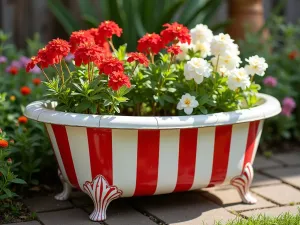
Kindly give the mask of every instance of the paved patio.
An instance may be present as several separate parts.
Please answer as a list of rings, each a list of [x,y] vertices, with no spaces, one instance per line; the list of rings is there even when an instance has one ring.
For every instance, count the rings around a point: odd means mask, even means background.
[[[296,214],[300,205],[300,153],[279,154],[267,159],[261,156],[257,157],[254,164],[255,174],[251,190],[258,199],[257,205],[243,205],[237,191],[229,186],[183,193],[158,196],[121,199],[112,202],[108,210],[108,220],[102,223],[89,222],[88,215],[92,210],[92,203],[90,199],[82,193],[78,192],[74,193],[70,201],[58,202],[51,196],[28,199],[25,202],[29,209],[37,213],[38,221],[9,224],[12,225],[93,225],[97,224],[110,225],[153,225],[157,224],[162,225],[168,224],[173,225],[198,225],[203,224],[212,225],[216,221],[220,221],[224,222],[239,217],[245,218],[263,213],[272,216],[277,216],[285,212]]]

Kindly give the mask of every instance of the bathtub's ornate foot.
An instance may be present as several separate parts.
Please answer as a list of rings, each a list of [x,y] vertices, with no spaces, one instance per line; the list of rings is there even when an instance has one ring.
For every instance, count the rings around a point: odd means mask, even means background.
[[[68,200],[70,195],[72,191],[72,186],[64,180],[63,176],[59,168],[58,171],[58,175],[63,185],[63,191],[55,196],[55,199],[61,201]]]
[[[243,202],[249,204],[254,204],[257,202],[256,198],[253,197],[249,190],[252,183],[253,178],[254,174],[253,168],[251,164],[252,163],[247,163],[241,175],[237,176],[232,179],[230,183],[237,189],[241,197]]]
[[[84,192],[90,196],[94,203],[94,210],[90,216],[91,221],[102,221],[106,219],[106,211],[108,206],[110,202],[118,198],[122,195],[122,191],[115,186],[110,186],[108,182],[106,180],[102,175],[98,175],[98,176],[94,178],[92,182],[86,181],[83,187]]]

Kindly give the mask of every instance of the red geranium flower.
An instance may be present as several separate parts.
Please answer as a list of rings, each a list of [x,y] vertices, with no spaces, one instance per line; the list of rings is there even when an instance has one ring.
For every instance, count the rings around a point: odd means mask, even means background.
[[[18,68],[14,66],[11,66],[8,70],[8,72],[12,75],[16,75],[18,72]]]
[[[8,146],[8,142],[5,140],[0,140],[0,147],[3,148],[7,148]]]
[[[41,79],[39,78],[34,78],[32,81],[33,84],[37,86],[41,84]]]
[[[28,72],[35,67],[35,64],[36,66],[39,62],[39,58],[34,56],[35,57],[32,57],[30,62],[27,64],[26,68],[26,72]]]
[[[137,48],[138,50],[138,51],[147,53],[148,55],[151,51],[153,54],[157,54],[163,47],[163,45],[161,37],[157,34],[154,33],[150,34],[147,33],[147,34],[140,39],[139,39]]]
[[[112,21],[103,21],[99,26],[98,30],[100,35],[105,38],[112,38],[113,35],[120,37],[122,33],[122,29],[116,23]]]
[[[167,48],[167,52],[168,52],[174,55],[177,55],[183,51],[181,50],[180,46],[176,45],[171,45],[171,46]]]
[[[181,24],[175,22],[171,24],[165,24],[162,26],[167,28],[161,32],[160,34],[162,37],[162,41],[163,39],[164,44],[168,44],[168,43],[173,41],[176,39],[182,43],[191,43],[191,37],[189,31],[189,29]]]
[[[70,52],[73,53],[76,51],[77,47],[83,44],[93,45],[95,43],[94,38],[90,33],[89,31],[79,30],[81,31],[76,31],[71,34],[69,42],[71,46]]]
[[[87,64],[90,62],[93,62],[98,65],[103,59],[105,57],[104,52],[106,51],[102,48],[96,45],[87,45],[85,46],[80,46],[76,51],[74,55],[75,64],[76,66],[80,66],[82,64],[86,65]]]
[[[28,121],[27,117],[23,116],[21,116],[18,118],[18,122],[21,124],[26,124]]]
[[[293,51],[288,54],[289,59],[291,60],[295,60],[298,54],[299,53],[295,50]]]
[[[114,72],[123,72],[124,70],[123,62],[118,59],[114,57],[109,57],[107,58],[106,58],[98,65],[100,73],[103,73],[107,75],[111,75]]]
[[[70,50],[70,46],[68,42],[64,40],[58,38],[49,42],[46,46],[47,61],[49,65],[51,65],[59,63],[63,58],[69,54]]]
[[[30,94],[31,93],[31,89],[29,87],[25,86],[24,86],[22,87],[21,87],[20,91],[22,95],[24,95],[25,96]]]
[[[95,44],[99,46],[104,48],[105,51],[106,49],[107,54],[110,55],[110,53],[111,53],[109,44],[105,38],[100,34],[97,28],[92,28],[86,31],[87,32],[92,36],[93,36]]]
[[[131,84],[130,83],[129,77],[122,72],[120,71],[118,72],[114,71],[109,78],[108,86],[112,88],[112,89],[116,91],[120,88],[125,85],[126,87],[130,88]]]
[[[139,63],[145,65],[143,66],[147,66],[149,65],[149,61],[147,57],[142,53],[134,52],[130,53],[128,53],[128,57],[127,62],[129,62],[138,61]]]

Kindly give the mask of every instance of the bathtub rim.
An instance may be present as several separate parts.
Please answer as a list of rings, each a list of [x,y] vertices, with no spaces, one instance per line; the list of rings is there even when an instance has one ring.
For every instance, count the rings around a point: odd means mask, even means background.
[[[212,127],[223,125],[228,125],[266,119],[275,116],[281,112],[281,105],[277,99],[267,94],[257,94],[258,97],[262,99],[263,102],[257,106],[249,109],[245,109],[228,112],[223,112],[204,115],[178,116],[130,116],[108,115],[99,115],[85,114],[62,112],[49,109],[50,106],[55,108],[55,102],[45,101],[35,101],[26,106],[24,115],[29,118],[41,122],[51,124],[55,124],[69,126],[99,128],[122,129],[178,129],[191,128]]]

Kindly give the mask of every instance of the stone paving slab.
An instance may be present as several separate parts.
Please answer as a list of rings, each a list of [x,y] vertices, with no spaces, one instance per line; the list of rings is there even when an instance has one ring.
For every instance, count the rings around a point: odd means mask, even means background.
[[[295,215],[299,214],[299,210],[297,209],[300,207],[299,205],[297,206],[287,206],[272,208],[257,210],[250,211],[241,213],[243,216],[250,217],[255,217],[261,214],[272,217],[277,217],[285,213],[289,213],[293,215]]]
[[[300,167],[287,167],[285,168],[281,168],[264,170],[263,172],[267,174],[278,178],[282,180],[287,183],[299,188],[300,188]]]
[[[275,178],[269,177],[265,175],[259,174],[257,171],[255,174],[254,172],[254,177],[251,187],[262,186],[266,186],[275,184],[279,184],[282,183],[280,180]]]
[[[15,223],[11,223],[5,225],[42,225],[37,221],[30,221],[28,222]]]
[[[288,185],[284,184],[279,184],[277,185],[267,186],[252,188],[252,191],[264,197],[265,198],[282,205],[285,205],[300,202],[300,191]]]
[[[70,198],[70,200],[74,206],[79,207],[79,208],[93,205],[93,202],[90,197],[86,194],[82,192],[75,192],[74,194],[73,192]]]
[[[287,153],[277,154],[271,157],[271,158],[283,163],[286,165],[290,166],[299,165],[300,165],[300,152],[293,152],[291,153]]]
[[[117,199],[119,200],[115,200],[108,206],[107,213],[107,219],[105,222],[106,224],[111,225],[155,225],[156,223],[154,222],[148,217],[142,214],[134,209],[123,199]],[[94,210],[93,206],[91,206],[86,208],[86,210],[90,213]]]
[[[59,201],[54,198],[54,196],[45,196],[41,197],[36,197],[28,199],[25,199],[24,202],[31,211],[37,212],[41,212],[57,210],[65,209],[73,207],[71,203],[68,201]]]
[[[38,213],[37,214],[38,217],[44,225],[95,225],[100,224],[90,221],[89,218],[88,214],[81,209],[76,208],[78,209],[71,209],[59,211],[52,212]]]
[[[270,207],[272,207],[276,206],[276,205],[254,194],[252,195],[257,198],[258,202],[255,204],[246,204],[242,203],[242,199],[240,197],[238,193],[235,189],[229,189],[227,190],[214,190],[203,192],[201,194],[212,201],[230,211],[241,211],[255,209]]]
[[[259,156],[259,155],[255,157],[254,163],[253,165],[254,169],[258,170],[266,168],[275,167],[282,167],[284,164],[274,160],[271,158],[267,158],[263,156]]]
[[[136,198],[132,200],[134,205],[143,209],[149,213],[159,218],[168,224],[173,225],[198,225],[202,224],[213,225],[216,221],[220,221],[225,222],[236,218],[236,216],[230,213],[225,209],[210,201],[201,196],[199,192],[186,192],[175,194],[163,195],[148,197],[144,197]]]

